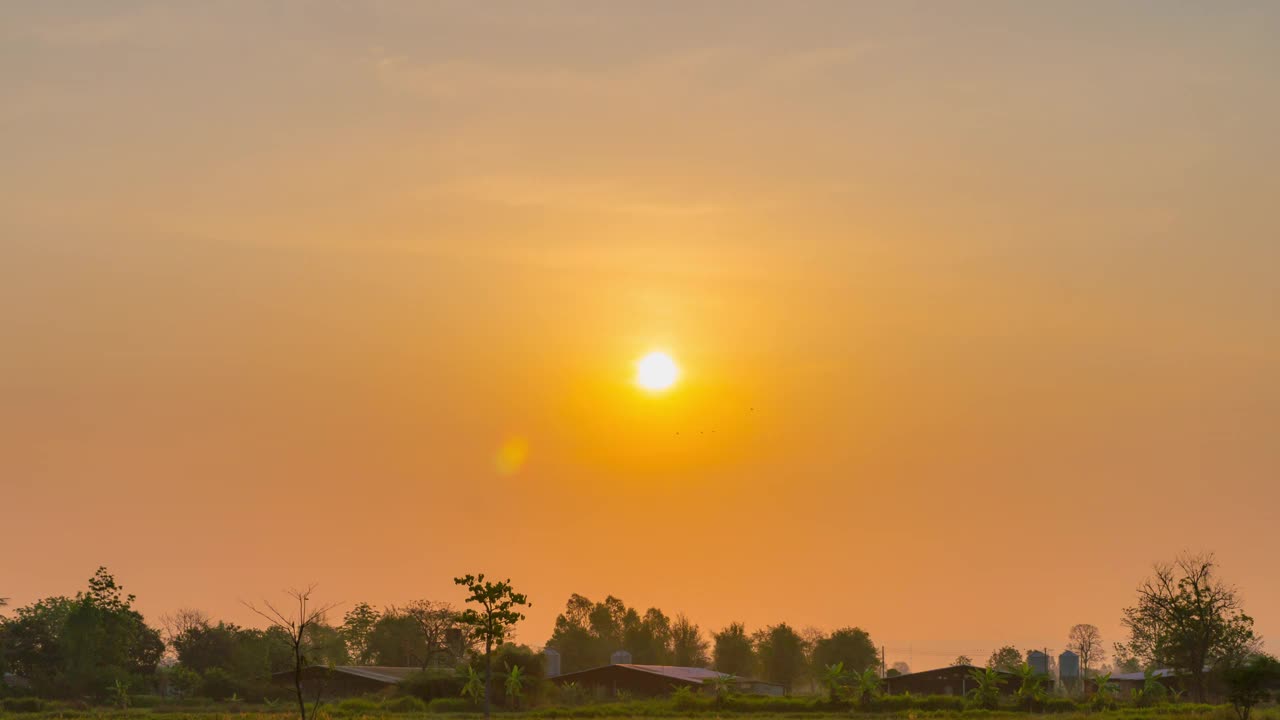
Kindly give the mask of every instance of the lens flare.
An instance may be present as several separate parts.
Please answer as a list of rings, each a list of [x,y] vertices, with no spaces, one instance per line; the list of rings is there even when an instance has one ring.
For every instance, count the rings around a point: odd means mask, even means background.
[[[676,363],[666,352],[654,351],[647,354],[636,363],[636,384],[640,387],[651,392],[660,392],[668,389],[673,386],[679,377],[680,371]]]

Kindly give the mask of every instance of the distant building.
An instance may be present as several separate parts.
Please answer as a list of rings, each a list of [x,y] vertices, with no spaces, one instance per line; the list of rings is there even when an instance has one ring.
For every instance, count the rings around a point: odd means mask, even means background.
[[[641,697],[665,696],[681,686],[700,691],[711,681],[724,677],[730,678],[738,691],[744,694],[765,695],[783,695],[785,690],[779,684],[739,677],[704,668],[623,663],[616,663],[557,676],[549,679],[559,685],[574,683],[591,691],[599,697],[612,697],[622,692]]]
[[[884,678],[885,693],[892,694],[910,693],[914,695],[945,695],[964,696],[976,686],[971,672],[982,669],[967,664],[947,667]],[[1000,688],[1001,694],[1012,694],[1020,687],[1021,681],[1015,674],[1002,671],[997,672],[1005,682]]]
[[[1049,657],[1046,653],[1036,650],[1032,650],[1027,653],[1026,661],[1032,672],[1038,675],[1049,676]]]
[[[1058,670],[1059,680],[1062,685],[1067,688],[1076,688],[1080,685],[1081,675],[1081,665],[1079,655],[1072,651],[1068,650],[1061,653],[1058,657]]]
[[[322,689],[324,695],[332,697],[344,697],[375,693],[396,685],[410,675],[422,671],[417,667],[368,666],[310,666],[303,670],[303,687],[309,695]],[[294,680],[294,672],[291,670],[273,674],[272,679],[273,684],[292,687]]]

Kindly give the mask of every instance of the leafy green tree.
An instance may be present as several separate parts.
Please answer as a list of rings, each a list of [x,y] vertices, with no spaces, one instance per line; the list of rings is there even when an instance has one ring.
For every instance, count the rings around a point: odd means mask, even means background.
[[[719,632],[713,634],[713,662],[715,669],[723,673],[744,677],[751,676],[756,665],[756,655],[751,639],[746,633],[745,626],[741,623],[732,623]]]
[[[841,663],[850,671],[859,673],[868,668],[878,667],[879,662],[877,650],[868,633],[858,627],[846,627],[834,631],[830,635],[817,640],[813,649],[813,662],[820,667]]]
[[[354,663],[360,665],[367,665],[372,663],[373,657],[371,646],[371,637],[375,627],[381,617],[380,613],[366,602],[361,602],[345,614],[340,630],[347,647],[348,653]]]
[[[572,672],[606,664],[608,660],[608,654],[592,631],[589,620],[593,605],[589,599],[579,594],[574,594],[567,600],[565,611],[557,616],[552,634],[547,645],[560,653],[563,672]]]
[[[828,693],[828,698],[831,703],[837,703],[849,682],[849,672],[845,670],[843,662],[838,662],[832,665],[826,665],[820,679],[821,683]]]
[[[685,667],[705,667],[709,664],[708,651],[710,645],[704,637],[698,625],[694,624],[682,614],[676,617],[671,629],[673,657],[673,665]]]
[[[1193,698],[1198,702],[1205,702],[1207,697],[1207,669],[1216,665],[1230,665],[1249,655],[1257,644],[1252,619],[1244,613],[1237,591],[1217,577],[1215,560],[1212,554],[1181,556],[1172,563],[1157,565],[1153,576],[1138,587],[1138,604],[1124,610],[1122,623],[1131,635],[1123,649],[1149,667],[1166,667],[1189,679]]]
[[[425,665],[427,648],[416,620],[411,616],[394,608],[387,608],[374,624],[368,637],[368,654],[372,663],[377,665],[407,667]]]
[[[1023,664],[1023,657],[1021,652],[1012,646],[1004,646],[994,651],[988,660],[986,667],[1007,672],[1016,672],[1019,667]]]
[[[783,686],[785,693],[790,694],[793,684],[806,670],[806,650],[805,643],[795,630],[785,623],[779,623],[755,634],[755,642],[757,657],[765,679]]]
[[[237,625],[220,622],[215,625],[193,625],[183,630],[173,638],[171,642],[180,665],[197,673],[203,673],[212,668],[229,669],[233,667],[240,638],[241,629]]]
[[[492,657],[494,648],[503,644],[514,626],[526,617],[515,608],[530,606],[525,595],[514,591],[509,580],[497,582],[485,581],[484,574],[455,577],[456,584],[466,587],[470,594],[465,601],[469,604],[476,604],[476,608],[468,607],[462,614],[460,620],[484,646],[485,668],[485,718],[489,718],[491,713]]]
[[[1253,707],[1270,699],[1273,689],[1280,685],[1280,662],[1270,655],[1259,653],[1242,662],[1236,663],[1225,670],[1224,677],[1229,701],[1239,720],[1249,720]]]
[[[623,643],[621,647],[629,651],[636,663],[647,664],[667,665],[672,663],[672,628],[670,619],[658,608],[649,608],[642,617],[633,609],[628,610],[623,619]]]
[[[970,677],[975,684],[968,692],[971,701],[975,706],[990,710],[996,709],[999,702],[1000,689],[1005,683],[1004,677],[995,668],[975,668],[970,671]]]

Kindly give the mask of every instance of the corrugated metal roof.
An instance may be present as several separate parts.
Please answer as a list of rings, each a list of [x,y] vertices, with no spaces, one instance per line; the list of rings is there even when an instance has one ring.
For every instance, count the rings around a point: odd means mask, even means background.
[[[705,668],[657,665],[631,664],[618,664],[620,666],[652,673],[676,679],[695,682],[704,682],[708,680],[726,677],[737,679],[742,679],[728,674]]]
[[[374,666],[333,666],[332,671],[390,684],[397,684],[413,673],[420,672],[422,668],[414,667]],[[272,676],[277,677],[289,676],[293,674],[292,670],[277,672]],[[323,669],[323,666],[309,666],[308,670],[319,668]]]

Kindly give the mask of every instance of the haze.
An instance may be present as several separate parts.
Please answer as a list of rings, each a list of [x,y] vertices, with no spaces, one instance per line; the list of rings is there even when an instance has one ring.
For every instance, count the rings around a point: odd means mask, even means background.
[[[0,506],[7,541],[0,572],[13,606],[77,589],[105,563],[152,617],[182,605],[251,623],[239,601],[314,581],[326,600],[400,603],[419,596],[458,601],[451,578],[475,570],[511,578],[535,603],[519,639],[540,645],[570,592],[685,613],[708,629],[733,622],[866,627],[894,660],[943,661],[1003,644],[1060,649],[1071,624],[1090,621],[1119,641],[1119,613],[1152,563],[1185,550],[1213,550],[1251,608],[1280,606],[1270,528],[1280,496],[1280,322],[1279,6],[1268,3],[506,3],[80,3],[9,3],[0,8]],[[667,394],[644,394],[631,383],[636,359],[659,347],[680,362],[681,382]],[[1258,632],[1280,634],[1273,617],[1259,613]]]

